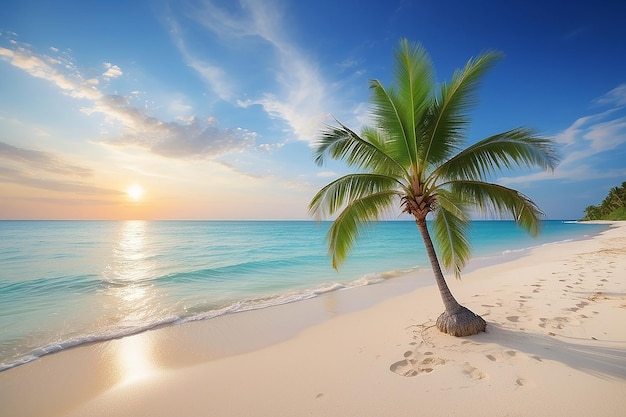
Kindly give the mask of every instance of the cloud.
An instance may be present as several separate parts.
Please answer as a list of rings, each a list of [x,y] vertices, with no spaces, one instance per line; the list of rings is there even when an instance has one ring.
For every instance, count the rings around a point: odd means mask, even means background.
[[[328,86],[320,74],[314,61],[308,57],[291,41],[291,37],[284,30],[283,15],[278,4],[268,6],[267,2],[248,0],[240,0],[237,7],[228,10],[209,0],[205,0],[198,9],[193,11],[192,17],[223,41],[226,46],[235,39],[241,41],[248,37],[255,42],[261,40],[274,51],[275,60],[267,64],[274,72],[274,79],[278,87],[252,98],[241,98],[234,101],[241,107],[260,105],[270,117],[284,121],[294,133],[297,139],[311,143],[315,141],[322,122],[328,118],[331,94]],[[179,49],[187,61],[213,88],[220,97],[230,100],[234,90],[223,91],[223,80],[227,70],[194,57],[186,46],[177,24],[172,23],[172,34]]]
[[[589,127],[588,132],[582,137],[589,141],[589,148],[596,153],[612,150],[625,143],[626,143],[626,116],[598,123]]]
[[[33,176],[22,171],[0,166],[0,182],[17,184],[34,188],[63,192],[68,192],[80,194],[89,194],[100,195],[104,194],[111,195],[118,195],[123,193],[119,191],[98,187],[79,181],[66,181],[58,179],[37,177],[39,176]]]
[[[619,160],[620,156],[626,153],[626,115],[623,106],[626,95],[626,84],[622,84],[594,102],[595,104],[614,105],[602,112],[581,117],[565,130],[554,136],[555,141],[561,144],[562,161],[553,173],[539,172],[524,176],[500,178],[499,182],[504,185],[550,180],[577,181],[602,178],[626,178],[626,166]],[[597,163],[601,160],[602,164]]]
[[[357,67],[359,63],[356,59],[352,58],[348,58],[337,64],[340,68],[345,70]]]
[[[331,178],[338,177],[338,175],[336,172],[330,171],[321,171],[316,174],[317,177],[324,178]]]
[[[566,145],[575,145],[581,133],[583,126],[588,123],[591,117],[584,117],[577,120],[569,127],[562,132],[558,133],[554,138],[555,141]]]
[[[32,205],[50,204],[62,206],[68,206],[73,209],[77,206],[87,206],[99,205],[103,206],[110,205],[116,205],[117,203],[113,201],[101,198],[71,198],[73,199],[61,198],[35,197],[0,197],[0,201],[4,200],[13,203],[16,201],[22,201]]]
[[[118,146],[126,145],[143,147],[150,150],[154,153],[162,156],[174,158],[197,157],[216,157],[228,153],[242,151],[254,145],[256,134],[240,128],[234,129],[221,129],[211,123],[203,123],[196,118],[186,124],[176,123],[166,123],[150,118],[140,121],[140,129],[127,129],[120,138],[105,143]]]
[[[279,143],[275,143],[271,144],[267,143],[263,144],[258,144],[257,149],[268,152],[271,152],[284,147],[286,143],[283,142]]]
[[[234,91],[233,83],[222,68],[200,59],[192,53],[189,50],[185,43],[179,24],[173,19],[169,19],[168,22],[170,29],[170,35],[186,63],[198,73],[201,77],[218,96],[221,100],[229,101],[233,99],[234,95]]]
[[[130,105],[129,100],[121,96],[106,96],[94,106],[82,111],[88,114],[101,113],[114,121],[120,121],[123,125],[121,136],[106,140],[102,142],[114,146],[133,146],[143,148],[162,156],[173,158],[198,157],[214,157],[228,153],[241,151],[254,145],[257,134],[240,128],[232,129],[222,129],[217,126],[217,121],[212,118],[201,120],[195,117],[176,122],[165,122],[157,118],[149,116],[142,110]]]
[[[618,86],[603,96],[599,98],[594,101],[596,104],[601,105],[613,104],[619,106],[626,106],[626,83],[625,83]]]
[[[188,116],[191,109],[179,95],[171,104],[169,110],[185,113],[178,116],[178,121],[164,121],[147,113],[146,109],[133,106],[131,101],[136,95],[136,91],[132,91],[128,96],[107,94],[98,87],[99,81],[93,78],[85,79],[73,63],[61,57],[38,56],[26,46],[13,41],[14,50],[0,47],[0,58],[25,71],[32,76],[49,81],[65,94],[77,99],[87,100],[89,104],[80,110],[86,115],[99,114],[105,116],[105,121],[119,129],[120,133],[119,137],[105,139],[104,143],[120,147],[127,146],[141,147],[159,155],[174,158],[201,157],[213,157],[232,152],[238,152],[254,145],[257,134],[242,128],[225,129],[219,127],[213,118],[201,119],[195,116]],[[116,65],[105,63],[106,72],[101,75],[106,79],[122,76],[122,70]]]
[[[528,184],[550,180],[554,181],[557,180],[564,182],[576,182],[606,178],[622,178],[626,177],[626,167],[622,168],[606,169],[598,169],[598,167],[587,164],[581,164],[567,167],[559,167],[552,173],[542,171],[523,176],[507,177],[503,177],[498,180],[498,183],[505,186],[510,186],[514,184]]]
[[[25,71],[33,77],[40,78],[51,82],[59,88],[66,94],[74,98],[81,99],[97,100],[103,95],[92,83],[85,80],[78,73],[72,72],[65,74],[60,71],[55,66],[62,66],[62,61],[45,55],[40,57],[33,54],[33,52],[22,46],[17,46],[16,50],[12,50],[0,47],[0,58],[10,62],[12,65]],[[72,70],[71,65],[64,68]]]
[[[217,94],[219,98],[226,101],[230,101],[234,96],[232,84],[233,84],[229,79],[225,71],[218,67],[198,59],[189,54],[183,54],[190,67],[200,74],[204,80],[208,83],[212,90]]]
[[[40,189],[83,194],[114,195],[120,194],[119,191],[94,186],[80,179],[93,176],[91,169],[75,165],[51,153],[29,149],[22,148],[2,142],[0,142],[0,182],[17,184]]]
[[[114,65],[110,63],[104,63],[106,70],[102,75],[106,78],[115,78],[119,77],[123,75],[121,68],[116,65]]]
[[[28,167],[28,171],[34,169],[54,174],[69,176],[75,176],[80,177],[91,176],[93,173],[91,169],[78,166],[67,162],[57,156],[50,153],[17,147],[0,141],[0,158],[13,163]]]

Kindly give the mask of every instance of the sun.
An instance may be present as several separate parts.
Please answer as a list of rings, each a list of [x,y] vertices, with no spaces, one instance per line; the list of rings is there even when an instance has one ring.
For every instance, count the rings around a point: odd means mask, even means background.
[[[137,184],[133,184],[126,189],[127,194],[132,201],[137,201],[141,200],[142,196],[143,196],[144,192],[143,188],[139,185]]]

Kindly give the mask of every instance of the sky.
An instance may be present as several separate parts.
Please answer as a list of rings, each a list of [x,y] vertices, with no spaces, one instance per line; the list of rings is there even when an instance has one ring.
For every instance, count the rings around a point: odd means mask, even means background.
[[[433,60],[439,82],[446,81],[471,58],[487,50],[501,51],[505,57],[485,76],[468,133],[468,145],[495,133],[525,125],[556,141],[562,163],[552,173],[524,170],[504,173],[493,181],[519,190],[534,200],[550,219],[579,219],[587,206],[600,203],[610,189],[626,181],[626,2],[612,1],[445,1],[397,0],[375,1],[337,0],[151,0],[91,2],[19,0],[0,4],[0,219],[197,219],[232,220],[310,219],[308,203],[324,184],[350,171],[336,160],[319,167],[312,161],[313,150],[321,128],[335,119],[358,131],[368,122],[369,80],[377,79],[388,85],[392,78],[393,52],[402,37],[423,44]]]

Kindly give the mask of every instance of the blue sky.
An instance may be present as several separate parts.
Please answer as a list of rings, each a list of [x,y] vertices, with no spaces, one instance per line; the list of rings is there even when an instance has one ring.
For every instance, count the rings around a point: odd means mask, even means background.
[[[492,49],[504,52],[504,59],[485,77],[467,144],[491,134],[519,126],[531,127],[557,140],[563,161],[553,174],[525,171],[505,173],[495,181],[529,194],[552,219],[578,219],[586,206],[599,203],[610,189],[626,180],[626,5],[619,2],[381,1],[211,0],[177,1],[21,1],[0,5],[0,218],[61,218],[80,219],[137,218],[160,219],[308,219],[307,204],[319,188],[347,170],[337,162],[319,168],[312,161],[312,146],[323,123],[334,117],[356,130],[367,122],[368,80],[390,81],[394,50],[400,38],[422,43],[432,56],[440,81],[448,80],[454,70],[482,51]],[[128,196],[127,189],[136,184],[144,195]]]

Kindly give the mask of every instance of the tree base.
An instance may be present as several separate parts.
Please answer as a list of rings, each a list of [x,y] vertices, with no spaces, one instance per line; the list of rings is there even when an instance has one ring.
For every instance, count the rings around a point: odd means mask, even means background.
[[[441,332],[458,337],[469,336],[485,331],[486,327],[486,321],[481,317],[465,307],[461,306],[461,310],[451,315],[446,311],[439,316],[436,322],[436,326]]]

